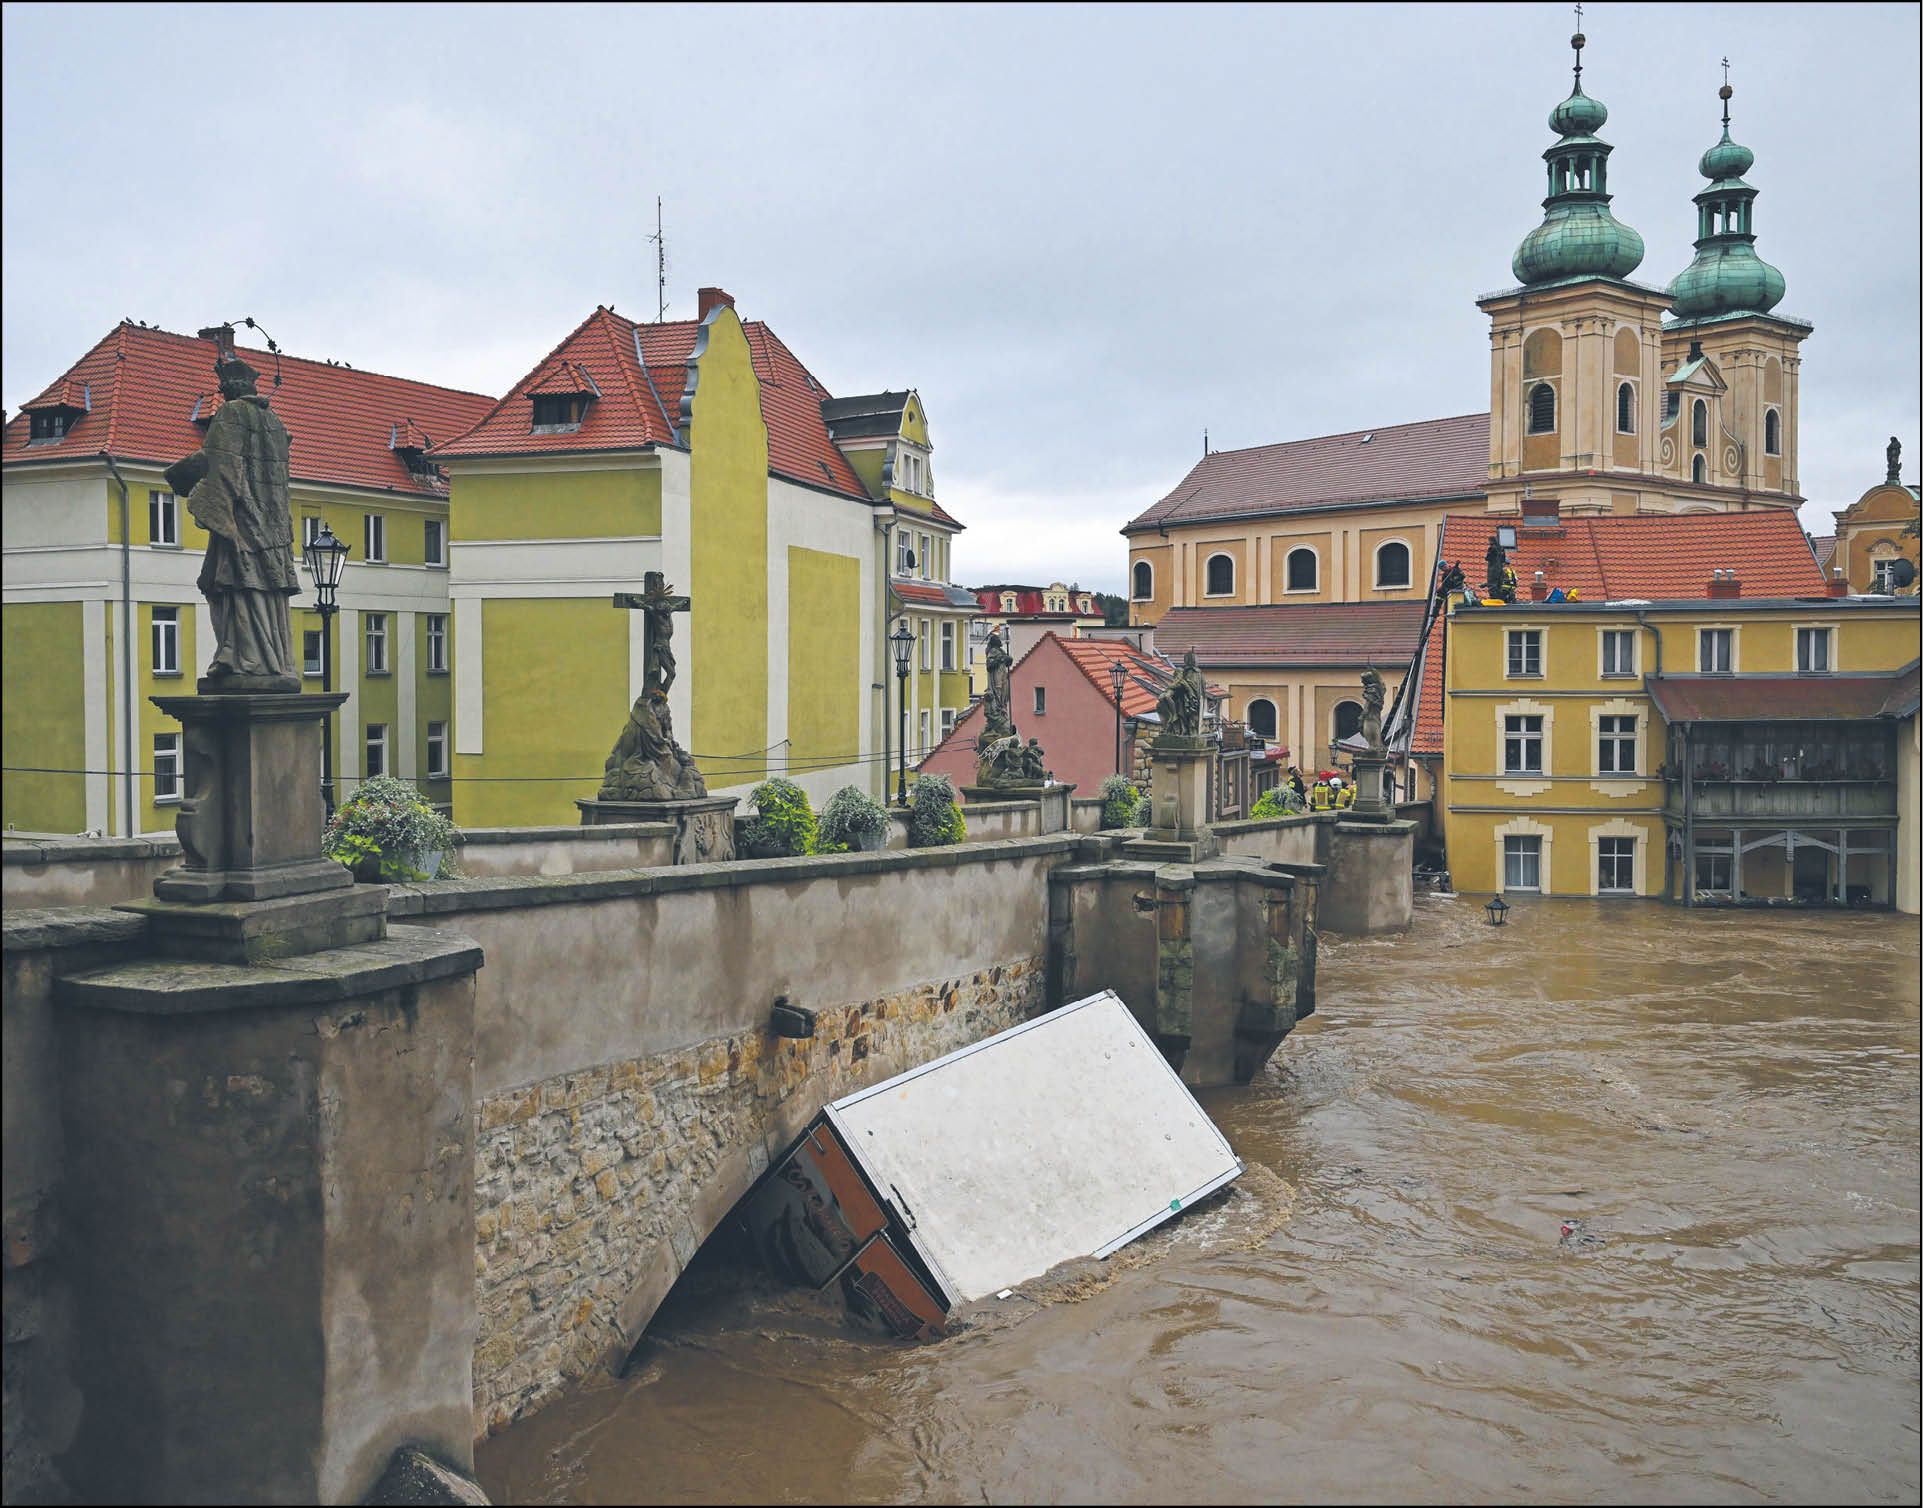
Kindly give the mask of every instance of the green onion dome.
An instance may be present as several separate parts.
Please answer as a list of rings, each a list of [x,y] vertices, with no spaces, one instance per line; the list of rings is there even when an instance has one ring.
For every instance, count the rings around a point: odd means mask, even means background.
[[[1586,95],[1578,85],[1570,97],[1555,107],[1548,119],[1549,129],[1560,137],[1593,136],[1607,121],[1608,111],[1603,103]]]
[[[1574,87],[1570,96],[1550,112],[1549,125],[1561,138],[1543,154],[1548,170],[1548,195],[1543,201],[1544,221],[1522,241],[1511,262],[1518,282],[1530,286],[1584,277],[1624,278],[1642,262],[1645,248],[1640,234],[1611,215],[1606,166],[1612,147],[1594,134],[1609,118],[1605,105],[1583,92],[1580,82],[1582,35],[1571,38],[1577,55]]]
[[[1755,155],[1729,137],[1728,101],[1733,91],[1726,83],[1720,92],[1724,104],[1723,137],[1700,158],[1699,169],[1710,185],[1693,199],[1699,210],[1695,259],[1669,286],[1673,316],[1685,320],[1741,313],[1767,313],[1783,298],[1786,287],[1782,273],[1756,255],[1753,206],[1758,192],[1740,176],[1753,165]]]

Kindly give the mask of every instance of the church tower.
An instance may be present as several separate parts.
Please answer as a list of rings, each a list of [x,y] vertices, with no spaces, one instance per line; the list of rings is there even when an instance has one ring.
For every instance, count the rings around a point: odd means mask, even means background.
[[[1723,107],[1721,139],[1700,158],[1699,170],[1709,185],[1695,196],[1697,232],[1695,259],[1669,286],[1672,318],[1663,331],[1664,405],[1658,455],[1661,472],[1676,486],[1677,507],[1728,509],[1759,505],[1794,506],[1799,502],[1797,476],[1797,399],[1800,343],[1814,328],[1806,322],[1771,313],[1786,291],[1783,275],[1756,254],[1754,211],[1757,190],[1742,178],[1754,163],[1754,153],[1731,139],[1729,105],[1733,92],[1726,80],[1719,92]]]
[[[1519,286],[1477,300],[1491,320],[1492,376],[1488,507],[1491,512],[1521,512],[1545,522],[1560,514],[1629,513],[1662,505],[1649,492],[1656,483],[1664,293],[1628,280],[1645,253],[1641,236],[1610,213],[1607,174],[1611,146],[1597,136],[1609,112],[1581,88],[1583,34],[1571,37],[1575,55],[1573,93],[1552,111],[1548,123],[1559,139],[1543,154],[1549,172],[1543,222],[1522,241],[1511,264]]]

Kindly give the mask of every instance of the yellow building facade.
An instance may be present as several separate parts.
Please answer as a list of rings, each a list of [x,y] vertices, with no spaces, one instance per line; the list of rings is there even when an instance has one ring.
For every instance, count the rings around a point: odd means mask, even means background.
[[[1852,506],[1836,514],[1836,540],[1831,569],[1840,572],[1852,592],[1916,596],[1919,590],[1919,489],[1901,482],[1899,441],[1892,437],[1888,453],[1888,470],[1884,481],[1866,491]],[[1907,562],[1909,569],[1903,572],[1897,562]]]
[[[1821,898],[1915,908],[1913,865],[1901,861],[1917,842],[1915,782],[1900,780],[1899,748],[1916,746],[1914,699],[1904,714],[1900,682],[1917,674],[1918,618],[1915,605],[1876,598],[1813,598],[1454,606],[1446,625],[1444,774],[1440,805],[1453,884],[1464,892],[1763,901]],[[1704,758],[1687,778],[1679,751],[1685,707],[1691,737],[1701,748],[1755,747],[1750,763]],[[1702,717],[1702,705],[1719,696],[1726,710]]]

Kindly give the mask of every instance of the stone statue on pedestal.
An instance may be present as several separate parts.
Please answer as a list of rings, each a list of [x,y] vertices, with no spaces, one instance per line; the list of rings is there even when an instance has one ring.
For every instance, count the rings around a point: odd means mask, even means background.
[[[1361,732],[1370,752],[1379,754],[1384,751],[1382,719],[1386,688],[1381,677],[1372,665],[1366,668],[1361,679],[1364,698],[1364,707]]]
[[[1196,662],[1194,651],[1190,649],[1185,654],[1181,668],[1156,703],[1161,724],[1160,737],[1196,738],[1200,734],[1202,708],[1205,694],[1205,684]]]
[[[292,649],[288,599],[299,592],[289,494],[290,441],[286,428],[255,389],[259,373],[235,353],[233,327],[224,325],[197,332],[217,343],[216,373],[223,402],[210,419],[203,447],[166,469],[166,480],[211,538],[196,585],[209,603],[216,644],[201,689],[211,692],[298,692],[302,685]]]
[[[1012,659],[1005,648],[999,630],[990,634],[986,649],[986,668],[987,688],[984,699],[984,732],[978,740],[978,748],[997,738],[1008,736],[1014,732],[1011,708],[1011,676]]]
[[[1901,475],[1901,443],[1898,437],[1892,436],[1886,449],[1886,458],[1887,466],[1886,485],[1900,485]]]
[[[605,801],[664,801],[706,798],[705,782],[690,755],[675,742],[667,696],[677,672],[672,649],[673,613],[690,610],[690,598],[674,595],[661,572],[646,572],[643,593],[616,593],[615,605],[644,613],[643,689],[631,707],[628,719],[606,763],[598,799]]]

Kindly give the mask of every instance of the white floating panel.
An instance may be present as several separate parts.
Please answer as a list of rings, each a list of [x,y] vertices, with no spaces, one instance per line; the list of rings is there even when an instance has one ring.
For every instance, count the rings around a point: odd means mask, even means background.
[[[1073,1258],[1105,1257],[1239,1175],[1242,1163],[1117,995],[1103,991],[829,1105],[824,1114],[952,1302],[982,1298]]]

